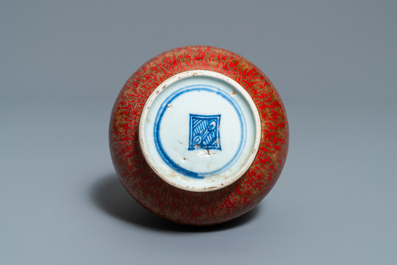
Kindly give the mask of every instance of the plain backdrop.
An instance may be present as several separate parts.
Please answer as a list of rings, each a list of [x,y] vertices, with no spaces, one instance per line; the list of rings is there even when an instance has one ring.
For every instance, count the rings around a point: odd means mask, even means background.
[[[397,1],[338,0],[318,1],[98,1],[0,1],[0,264],[361,264],[397,264],[397,181],[396,177],[397,119]],[[118,93],[125,82],[136,69],[155,55],[176,47],[196,44],[217,46],[238,53],[253,62],[272,80],[284,101],[290,124],[290,151],[284,170],[276,186],[256,208],[247,214],[228,223],[206,228],[194,228],[175,225],[152,215],[140,207],[121,186],[112,165],[108,148],[108,127],[111,109]]]

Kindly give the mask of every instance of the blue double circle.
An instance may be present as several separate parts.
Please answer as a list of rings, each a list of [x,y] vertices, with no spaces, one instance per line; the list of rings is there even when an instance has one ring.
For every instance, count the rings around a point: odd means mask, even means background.
[[[154,142],[158,153],[166,164],[175,171],[188,177],[199,179],[201,179],[209,175],[218,174],[228,169],[235,164],[235,163],[240,157],[246,143],[247,131],[245,117],[238,103],[229,94],[214,86],[203,84],[197,84],[184,87],[170,94],[161,105],[158,111],[155,119],[153,132],[154,136]],[[186,169],[180,166],[171,159],[164,149],[161,141],[160,134],[161,121],[169,105],[178,97],[184,94],[195,91],[203,91],[213,93],[223,98],[229,102],[235,110],[239,119],[241,131],[241,136],[238,148],[232,159],[219,169],[209,172],[194,172]]]

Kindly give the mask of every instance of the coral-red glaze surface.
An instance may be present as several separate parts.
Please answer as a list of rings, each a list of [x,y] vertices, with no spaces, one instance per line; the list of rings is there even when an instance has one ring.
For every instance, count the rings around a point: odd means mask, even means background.
[[[187,46],[165,52],[151,59],[142,66],[129,78],[117,97],[111,115],[109,136],[111,157],[117,173],[123,185],[133,198],[153,214],[177,223],[189,225],[209,225],[221,223],[235,218],[249,211],[265,197],[275,184],[279,177],[286,160],[289,136],[287,119],[284,106],[278,93],[271,82],[263,72],[248,60],[230,51],[219,48],[207,46]],[[179,73],[192,70],[205,70],[217,72],[227,76],[241,85],[251,96],[258,110],[261,120],[261,139],[259,149],[254,161],[245,174],[236,181],[225,188],[206,192],[193,192],[177,188],[167,183],[155,173],[146,161],[142,153],[139,142],[139,119],[146,101],[151,94],[162,82]]]

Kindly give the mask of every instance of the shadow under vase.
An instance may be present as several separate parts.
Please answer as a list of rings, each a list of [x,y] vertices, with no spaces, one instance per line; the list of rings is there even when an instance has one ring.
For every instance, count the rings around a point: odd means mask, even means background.
[[[174,232],[207,232],[231,229],[245,224],[249,222],[257,216],[261,209],[261,204],[257,205],[255,208],[243,215],[237,218],[227,222],[210,226],[188,226],[177,224],[171,222],[156,216],[149,212],[133,199],[124,188],[115,173],[113,174],[109,174],[97,180],[90,189],[90,197],[95,205],[104,212],[120,220],[151,230],[160,230]]]

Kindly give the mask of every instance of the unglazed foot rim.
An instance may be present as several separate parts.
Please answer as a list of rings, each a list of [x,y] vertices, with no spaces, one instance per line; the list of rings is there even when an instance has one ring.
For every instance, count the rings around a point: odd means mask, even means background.
[[[213,71],[203,70],[193,70],[179,73],[162,82],[149,96],[143,108],[139,123],[139,142],[144,157],[151,168],[159,177],[169,184],[180,189],[193,192],[204,192],[217,190],[228,186],[240,178],[249,169],[257,154],[261,139],[261,120],[255,104],[248,92],[238,83],[225,75]]]

